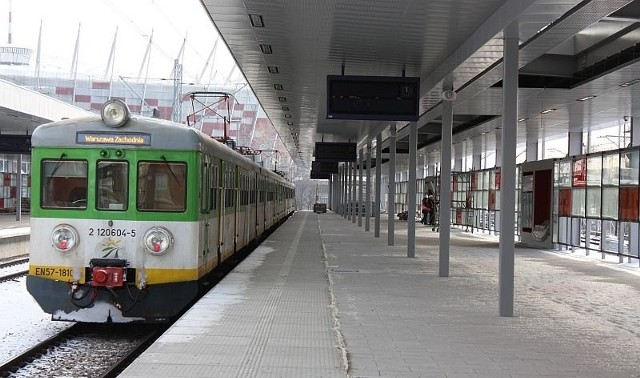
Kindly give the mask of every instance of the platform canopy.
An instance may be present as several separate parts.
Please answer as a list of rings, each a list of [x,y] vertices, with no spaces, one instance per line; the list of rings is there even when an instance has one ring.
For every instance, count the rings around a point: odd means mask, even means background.
[[[638,1],[524,0],[449,0],[427,1],[401,0],[388,1],[352,0],[303,1],[297,0],[259,1],[251,0],[200,0],[208,13],[299,167],[310,170],[316,142],[356,142],[360,148],[382,131],[385,139],[391,121],[327,119],[327,75],[420,77],[418,146],[439,159],[439,147],[443,80],[450,76],[455,91],[453,144],[501,128],[503,29],[514,21],[519,26],[520,44],[518,143],[525,143],[527,135],[550,139],[566,136],[568,132],[594,128],[638,113],[638,96],[633,96],[629,84],[640,77],[640,48],[636,46],[640,8]],[[406,152],[408,141],[407,121],[398,121],[399,153]],[[495,149],[495,143],[490,140],[484,148]]]

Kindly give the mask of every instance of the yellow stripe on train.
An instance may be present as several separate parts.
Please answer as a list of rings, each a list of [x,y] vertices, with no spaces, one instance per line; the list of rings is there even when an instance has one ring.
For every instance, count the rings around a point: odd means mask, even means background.
[[[31,265],[29,268],[29,275],[52,280],[56,280],[66,282],[86,283],[85,271],[84,267],[78,269],[68,266],[37,266]],[[144,281],[149,285],[167,283],[172,283],[190,281],[194,281],[198,279],[198,268],[190,269],[145,269],[144,273],[146,276]],[[140,282],[141,269],[136,269],[136,283]],[[129,283],[132,278],[128,278]]]
[[[194,281],[198,279],[198,268],[184,269],[150,269],[148,268],[144,270],[146,277],[147,285],[166,283],[172,283],[190,281]],[[141,270],[137,268],[136,273],[136,282],[140,282],[138,280]]]

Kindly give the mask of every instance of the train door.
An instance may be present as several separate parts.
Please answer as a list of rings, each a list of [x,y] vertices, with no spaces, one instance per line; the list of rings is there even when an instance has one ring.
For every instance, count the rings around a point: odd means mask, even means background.
[[[274,222],[275,215],[274,211],[275,209],[274,202],[274,195],[273,184],[271,181],[267,181],[265,191],[266,189],[266,220],[265,227],[270,229]]]
[[[215,266],[221,262],[221,257],[219,249],[220,241],[220,221],[221,217],[220,210],[221,206],[220,205],[221,182],[220,175],[220,161],[211,159],[210,168],[210,184],[208,189],[210,200],[210,213],[208,218],[210,234],[209,237],[211,251],[216,253],[216,259]]]
[[[235,241],[236,207],[236,191],[235,168],[231,163],[225,162],[223,164],[224,175],[223,180],[223,189],[224,194],[223,199],[223,208],[221,211],[221,243],[220,247],[222,260],[224,260],[233,254],[235,248],[234,241]]]
[[[272,218],[270,210],[271,206],[269,193],[270,189],[270,183],[268,179],[265,179],[264,184],[264,201],[265,199],[264,208],[264,214],[265,224],[264,222],[265,229],[269,229],[271,225],[271,222]]]
[[[257,186],[256,211],[257,215],[256,220],[257,226],[257,233],[262,234],[265,230],[265,201],[264,186],[265,180],[264,182],[264,177],[258,175],[257,180]]]
[[[257,211],[257,205],[256,201],[257,193],[257,175],[254,171],[250,174],[249,189],[249,215],[247,221],[248,226],[249,230],[249,240],[253,241],[257,236],[258,232]]]
[[[211,270],[214,260],[217,264],[217,254],[212,255],[211,252],[216,250],[212,249],[211,238],[210,240],[211,229],[209,220],[210,212],[210,194],[209,187],[211,183],[210,162],[210,158],[202,153],[200,161],[199,184],[199,215],[198,219],[200,240],[198,242],[198,266],[205,271]]]
[[[240,168],[238,168],[238,201],[237,212],[236,235],[236,251],[242,248],[246,245],[247,239],[247,231],[248,227],[247,223],[248,209],[248,177],[247,172]]]
[[[233,193],[232,191],[233,201],[234,205],[230,208],[233,213],[232,233],[233,237],[233,252],[238,251],[238,239],[240,235],[239,233],[240,205],[240,169],[238,166],[234,166],[232,172],[232,177]]]

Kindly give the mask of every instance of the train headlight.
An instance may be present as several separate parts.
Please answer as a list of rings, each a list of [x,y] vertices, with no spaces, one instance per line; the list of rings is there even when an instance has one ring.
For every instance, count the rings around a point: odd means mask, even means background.
[[[101,110],[101,116],[103,121],[107,126],[116,128],[122,126],[131,118],[131,114],[129,109],[127,105],[122,101],[117,99],[113,99],[104,103],[104,104]]]
[[[66,224],[62,224],[55,227],[51,235],[51,240],[53,247],[57,250],[61,252],[69,252],[78,244],[79,240],[79,236],[77,230],[73,227]]]
[[[166,229],[162,227],[154,227],[145,232],[143,240],[144,246],[147,251],[153,255],[160,255],[166,252],[172,245],[174,240],[172,234]]]

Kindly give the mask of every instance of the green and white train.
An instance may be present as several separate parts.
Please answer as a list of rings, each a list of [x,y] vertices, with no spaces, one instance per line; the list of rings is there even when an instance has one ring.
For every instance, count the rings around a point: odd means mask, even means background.
[[[38,127],[32,135],[32,183],[30,257],[27,290],[54,320],[89,322],[161,322],[174,317],[194,300],[211,272],[236,252],[261,240],[265,233],[276,227],[295,211],[294,186],[279,175],[264,168],[196,129],[164,120],[132,116],[123,101],[109,100],[103,107],[101,115],[49,123]]]

